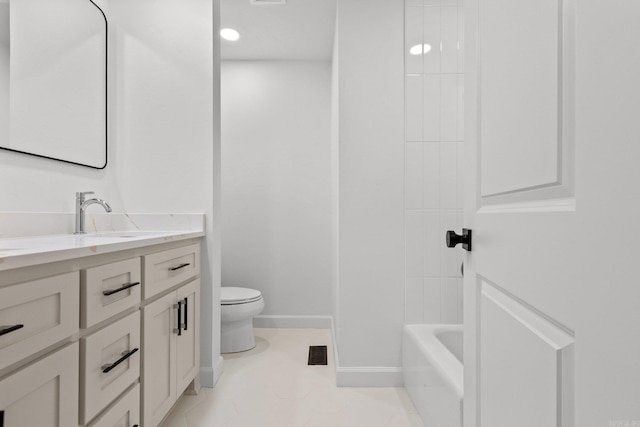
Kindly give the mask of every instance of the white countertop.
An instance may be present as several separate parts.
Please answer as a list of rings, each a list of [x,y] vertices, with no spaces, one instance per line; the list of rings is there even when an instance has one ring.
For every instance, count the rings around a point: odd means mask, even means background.
[[[129,231],[98,233],[82,235],[55,235],[0,239],[0,271],[29,266],[78,258],[88,256],[119,251],[186,239],[202,237],[206,234],[202,231]]]
[[[200,214],[117,214],[87,215],[87,235],[72,235],[74,215],[70,214],[40,213],[0,213],[0,271],[119,251],[205,236],[204,215]]]

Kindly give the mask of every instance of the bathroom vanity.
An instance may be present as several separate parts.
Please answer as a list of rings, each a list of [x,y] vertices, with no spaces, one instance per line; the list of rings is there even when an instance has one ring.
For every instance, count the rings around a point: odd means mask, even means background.
[[[89,426],[93,427],[136,426],[156,427],[183,392],[197,393],[199,386],[200,239],[204,230],[184,231],[133,231],[4,239],[0,239],[0,427]]]

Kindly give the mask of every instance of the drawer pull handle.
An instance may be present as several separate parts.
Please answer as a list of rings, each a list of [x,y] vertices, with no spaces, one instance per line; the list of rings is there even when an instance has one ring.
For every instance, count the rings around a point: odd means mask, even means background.
[[[184,299],[184,330],[187,331],[188,329],[188,299],[186,296]]]
[[[185,263],[178,265],[179,266],[169,268],[169,271],[175,271],[181,269],[190,265],[190,263]]]
[[[108,365],[104,365],[102,368],[102,372],[104,373],[108,373],[120,364],[129,358],[138,351],[139,351],[139,348],[134,348],[134,349],[128,352],[124,353],[122,357],[112,364]]]
[[[0,411],[0,427],[4,427],[4,411]]]
[[[16,325],[10,326],[0,330],[0,336],[2,336],[10,333],[20,329],[24,327],[24,325],[22,324],[18,324]]]
[[[182,313],[182,305],[183,301],[178,301],[174,306],[175,309],[176,307],[178,311],[177,316],[177,328],[172,331],[177,334],[179,336],[183,335],[182,334],[182,325],[181,321]]]
[[[140,285],[140,282],[133,282],[135,283],[130,283],[126,284],[119,288],[111,290],[103,291],[103,295],[105,296],[109,296],[120,292],[126,290],[135,286]]]

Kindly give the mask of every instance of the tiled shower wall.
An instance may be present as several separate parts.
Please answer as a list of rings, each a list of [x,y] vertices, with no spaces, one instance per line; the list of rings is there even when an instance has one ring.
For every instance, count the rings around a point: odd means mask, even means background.
[[[405,245],[406,249],[405,318],[406,323],[462,323],[462,282],[461,275],[462,249],[450,249],[445,246],[445,231],[452,229],[460,233],[462,225],[462,150],[464,135],[463,121],[464,77],[463,33],[464,11],[463,0],[405,0],[405,116],[406,120],[405,139]]]

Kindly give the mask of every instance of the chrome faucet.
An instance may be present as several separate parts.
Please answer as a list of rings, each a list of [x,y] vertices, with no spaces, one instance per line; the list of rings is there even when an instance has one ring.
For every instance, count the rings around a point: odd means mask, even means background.
[[[76,206],[75,229],[75,234],[86,234],[85,227],[85,211],[90,205],[95,204],[100,204],[105,210],[108,213],[112,212],[112,210],[108,203],[101,199],[93,198],[85,201],[85,196],[89,194],[94,194],[94,192],[76,192]]]

